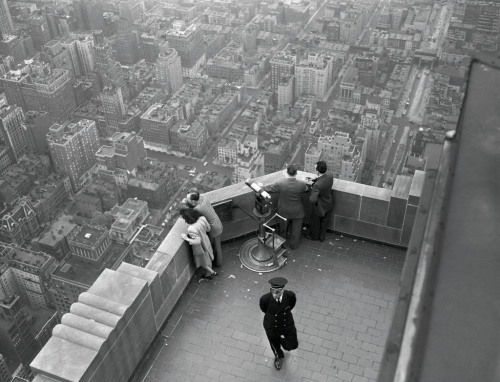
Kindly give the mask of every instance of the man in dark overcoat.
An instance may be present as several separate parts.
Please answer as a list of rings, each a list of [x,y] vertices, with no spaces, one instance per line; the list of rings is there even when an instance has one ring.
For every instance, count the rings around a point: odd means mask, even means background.
[[[332,189],[334,178],[332,173],[327,171],[327,164],[323,161],[318,161],[316,164],[316,170],[318,174],[318,177],[312,181],[311,191],[310,193],[309,200],[311,204],[311,213],[309,225],[309,233],[304,236],[310,240],[318,240],[322,242],[326,239],[326,232],[333,210],[333,204]]]
[[[296,349],[298,346],[297,331],[294,322],[292,311],[296,303],[296,296],[294,292],[283,289],[289,280],[279,276],[268,281],[271,285],[270,292],[263,295],[260,299],[259,303],[261,311],[264,313],[263,325],[265,330],[273,352],[275,356],[274,365],[277,370],[281,369],[284,357],[283,349],[288,351]]]
[[[269,185],[263,187],[265,191],[273,193],[279,191],[278,208],[278,214],[287,219],[286,224],[280,224],[280,235],[287,241],[289,249],[295,250],[299,245],[302,229],[303,218],[305,217],[305,212],[301,197],[309,190],[305,182],[296,178],[297,174],[297,167],[292,164],[288,165],[285,173],[285,177]]]

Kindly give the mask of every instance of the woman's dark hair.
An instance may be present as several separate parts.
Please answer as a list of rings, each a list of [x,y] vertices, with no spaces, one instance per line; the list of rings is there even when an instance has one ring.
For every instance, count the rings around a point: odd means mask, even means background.
[[[198,201],[200,197],[200,196],[199,192],[195,190],[195,191],[190,192],[190,197],[189,195],[190,200],[194,201]]]
[[[180,214],[187,224],[189,225],[193,224],[199,220],[200,216],[202,216],[200,212],[191,208],[183,208],[180,210]]]

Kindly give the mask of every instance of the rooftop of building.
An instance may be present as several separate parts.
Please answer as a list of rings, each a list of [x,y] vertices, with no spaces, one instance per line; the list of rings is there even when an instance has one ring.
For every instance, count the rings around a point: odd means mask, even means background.
[[[100,238],[107,235],[107,229],[103,227],[98,226],[86,225],[82,225],[84,226],[79,226],[73,231],[69,240],[78,244],[84,245],[88,246],[93,247]]]
[[[39,242],[46,245],[51,246],[60,241],[63,237],[67,237],[72,230],[77,226],[73,221],[73,217],[68,215],[62,215],[56,218],[48,230],[44,232],[40,235]]]
[[[111,268],[115,267],[117,263],[123,256],[127,248],[127,245],[112,241],[105,255],[103,255],[104,261],[91,265],[87,262],[82,262],[79,256],[70,254],[63,260],[52,274],[54,276],[69,280],[79,284],[90,286],[95,281],[105,268]]]
[[[13,252],[12,261],[18,262],[22,265],[28,265],[34,267],[40,268],[44,267],[46,263],[53,260],[51,256],[42,252],[34,251],[13,245],[12,246]],[[0,244],[0,246],[4,246],[4,244]]]

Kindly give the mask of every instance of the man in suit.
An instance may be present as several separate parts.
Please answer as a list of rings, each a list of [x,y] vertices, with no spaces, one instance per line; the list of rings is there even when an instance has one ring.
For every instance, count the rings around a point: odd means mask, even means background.
[[[303,219],[306,215],[302,201],[302,195],[309,190],[305,182],[296,178],[297,172],[297,167],[291,164],[286,167],[285,178],[279,180],[272,184],[262,187],[266,192],[279,192],[278,209],[278,214],[287,219],[286,224],[280,224],[280,235],[287,240],[288,246],[292,250],[297,248],[300,241]]]
[[[259,305],[261,310],[264,314],[263,325],[265,330],[273,352],[275,356],[274,365],[277,370],[281,369],[284,357],[283,349],[288,351],[296,349],[298,346],[297,331],[294,324],[293,316],[291,312],[296,303],[296,296],[294,292],[283,289],[289,280],[282,277],[277,277],[268,281],[271,285],[270,292],[265,294],[260,298]]]
[[[326,239],[326,231],[332,214],[333,208],[332,185],[333,187],[333,174],[327,172],[327,164],[323,161],[318,161],[316,164],[316,169],[318,176],[312,183],[309,199],[311,206],[310,228],[309,233],[304,236],[310,240],[318,240],[322,242]]]

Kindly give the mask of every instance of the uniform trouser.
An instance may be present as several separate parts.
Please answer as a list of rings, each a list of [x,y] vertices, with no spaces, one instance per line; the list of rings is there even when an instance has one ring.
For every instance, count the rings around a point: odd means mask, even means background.
[[[310,228],[310,235],[313,240],[323,239],[326,237],[326,233],[328,226],[333,210],[331,207],[330,210],[326,212],[324,216],[320,217],[312,210],[309,224]]]
[[[295,327],[291,326],[280,331],[274,330],[267,330],[266,333],[271,346],[271,348],[275,356],[279,358],[284,358],[284,354],[282,348],[288,351],[296,349],[298,346],[297,332]]]
[[[295,218],[293,219],[288,219],[286,223],[281,221],[280,226],[280,235],[287,240],[290,249],[295,249],[298,247],[300,240],[302,228],[303,218]]]
[[[210,239],[212,247],[214,254],[214,265],[217,266],[221,266],[222,264],[222,258],[221,239],[221,235],[219,235],[214,237],[210,237]]]

